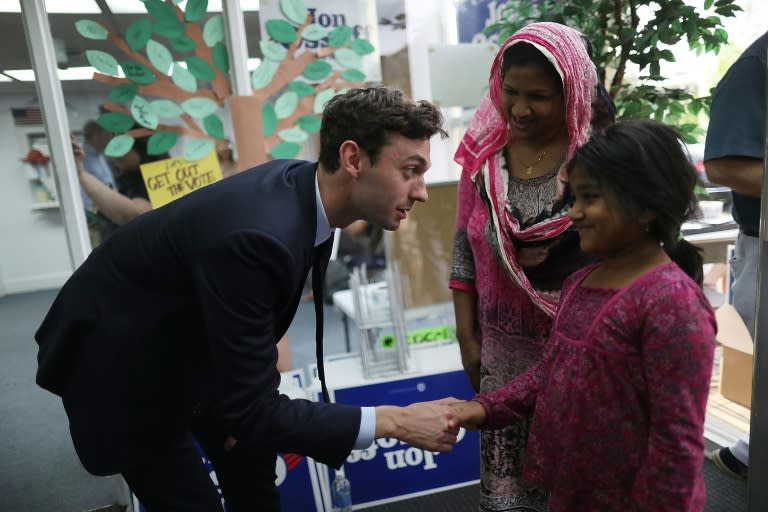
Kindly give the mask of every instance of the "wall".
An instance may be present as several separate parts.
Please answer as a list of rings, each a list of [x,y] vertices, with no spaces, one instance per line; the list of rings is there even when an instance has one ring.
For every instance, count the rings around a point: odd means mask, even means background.
[[[39,210],[32,210],[33,197],[27,174],[26,164],[21,161],[27,153],[26,140],[14,124],[10,109],[14,107],[38,106],[34,97],[28,95],[22,96],[2,95],[0,99],[0,157],[4,164],[0,170],[0,295],[60,287],[71,273],[73,268],[69,255],[61,213],[58,208]],[[70,125],[73,130],[80,130],[85,120],[97,116],[99,100],[90,97],[66,97]],[[34,127],[34,132],[45,132],[43,125]],[[30,131],[25,127],[21,131]]]

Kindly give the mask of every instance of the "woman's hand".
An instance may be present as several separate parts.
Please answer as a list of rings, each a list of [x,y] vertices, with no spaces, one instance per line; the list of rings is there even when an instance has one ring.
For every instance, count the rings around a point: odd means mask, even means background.
[[[487,418],[486,412],[483,406],[478,402],[470,400],[471,401],[457,402],[450,405],[453,408],[460,426],[468,430],[475,430],[485,423]]]

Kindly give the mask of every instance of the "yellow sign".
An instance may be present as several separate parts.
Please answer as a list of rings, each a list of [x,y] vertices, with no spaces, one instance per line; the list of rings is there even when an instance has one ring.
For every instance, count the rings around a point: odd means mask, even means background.
[[[149,194],[149,198],[153,208],[157,208],[202,187],[222,179],[222,172],[215,151],[211,151],[206,157],[196,161],[188,161],[180,157],[176,157],[140,165],[143,178]]]

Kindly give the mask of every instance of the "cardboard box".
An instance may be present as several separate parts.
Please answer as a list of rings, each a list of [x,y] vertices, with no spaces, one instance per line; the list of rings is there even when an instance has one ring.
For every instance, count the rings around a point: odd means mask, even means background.
[[[716,310],[716,316],[718,328],[717,340],[722,346],[722,356],[720,364],[720,393],[726,398],[751,409],[753,358],[753,343],[748,330],[741,317],[731,304],[725,304]]]

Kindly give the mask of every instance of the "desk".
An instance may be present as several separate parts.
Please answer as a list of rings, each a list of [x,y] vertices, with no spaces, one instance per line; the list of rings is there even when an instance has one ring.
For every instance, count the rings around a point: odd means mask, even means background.
[[[349,319],[356,321],[352,291],[348,289],[335,292],[332,296],[333,305],[341,312],[345,335],[345,346],[347,353],[351,350],[349,330]],[[439,316],[449,315],[453,315],[453,305],[451,301],[408,309],[405,310],[404,315],[406,324],[410,321],[423,320]],[[382,307],[388,305],[388,296],[386,292],[386,282],[375,282],[364,286],[365,292],[376,299]]]
[[[704,263],[725,263],[727,260],[727,246],[734,243],[737,237],[739,232],[737,224],[728,215],[724,222],[713,224],[707,224],[695,222],[687,222],[683,224],[682,234],[686,240],[702,249],[703,255]]]

